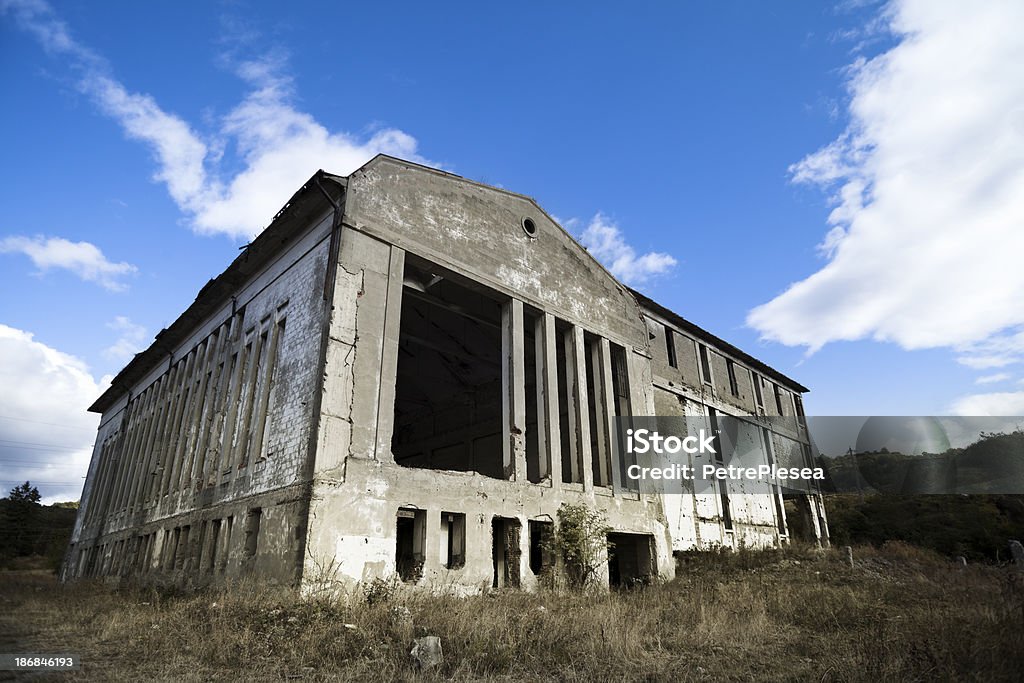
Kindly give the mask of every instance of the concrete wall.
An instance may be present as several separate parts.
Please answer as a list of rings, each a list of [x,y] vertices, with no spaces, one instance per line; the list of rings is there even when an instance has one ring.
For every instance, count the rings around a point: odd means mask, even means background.
[[[350,176],[327,356],[303,584],[312,589],[326,585],[350,586],[359,581],[393,577],[396,567],[397,520],[400,509],[425,511],[426,529],[423,573],[416,583],[467,593],[493,585],[492,526],[495,518],[518,520],[522,530],[518,551],[521,586],[528,588],[537,582],[529,568],[529,521],[553,521],[562,502],[583,503],[604,511],[613,530],[648,535],[654,543],[656,568],[662,578],[674,575],[670,540],[659,497],[624,490],[618,480],[608,486],[594,486],[587,437],[582,482],[563,484],[559,471],[557,406],[551,422],[551,393],[540,409],[547,417],[543,441],[551,448],[550,476],[535,484],[525,478],[522,395],[522,305],[527,305],[574,325],[580,340],[584,330],[625,349],[632,410],[649,413],[654,406],[645,330],[636,301],[574,241],[528,199],[386,159]],[[404,264],[407,257],[427,261],[507,299],[508,342],[504,377],[507,415],[503,448],[507,478],[499,479],[472,473],[409,468],[396,465],[390,450]],[[441,512],[466,515],[465,565],[453,570],[442,566]],[[538,227],[535,239],[523,232],[522,217],[530,217]],[[585,420],[582,429],[599,428]]]
[[[229,518],[234,520],[236,537],[221,536],[221,556],[211,577],[254,573],[286,582],[297,579],[308,494],[307,475],[315,394],[318,385],[330,232],[330,217],[320,217],[302,230],[281,254],[252,276],[172,350],[164,360],[120,397],[103,415],[64,574],[65,578],[102,574],[132,574],[144,566],[151,572],[184,571],[199,563],[209,541],[200,532],[220,519],[225,529]],[[246,557],[239,525],[255,508],[261,511],[260,535],[252,557]],[[160,562],[166,539],[189,527],[188,551],[181,549],[178,562]]]
[[[652,384],[655,390],[655,414],[661,416],[695,418],[706,416],[712,408],[718,415],[742,418],[742,435],[732,447],[737,449],[732,464],[745,467],[768,464],[769,447],[777,465],[805,467],[801,448],[807,441],[806,431],[800,431],[792,392],[780,386],[703,340],[696,340],[650,311],[645,314],[650,339]],[[781,488],[759,480],[729,481],[717,484],[724,487],[730,509],[731,528],[725,522],[721,490],[694,490],[693,486],[681,494],[666,494],[664,505],[674,550],[704,549],[720,545],[731,547],[771,547],[790,540]],[[820,495],[812,494],[809,504],[815,511],[811,524],[814,539],[828,541]],[[706,384],[700,367],[699,347],[706,346],[713,383]],[[671,330],[676,359],[675,368],[670,363],[666,330]],[[754,386],[755,376],[762,385],[763,408],[758,408]],[[709,460],[694,456],[688,464],[699,467]],[[733,367],[736,386],[735,394],[729,379],[729,362]],[[777,407],[774,393],[778,385],[782,412]],[[764,428],[770,443],[766,445]]]
[[[553,522],[563,502],[602,510],[610,527],[643,551],[643,557],[617,559],[616,568],[650,566],[664,579],[674,575],[673,551],[724,545],[773,545],[785,540],[779,492],[759,482],[728,485],[732,527],[725,528],[721,491],[691,491],[672,496],[637,490],[622,479],[613,437],[614,414],[707,416],[710,409],[747,418],[757,413],[750,370],[704,339],[695,339],[639,306],[637,300],[531,199],[381,156],[348,178],[339,220],[325,210],[295,225],[295,238],[218,305],[103,413],[64,577],[145,575],[182,580],[252,575],[301,584],[307,591],[347,589],[362,581],[394,578],[410,524],[418,524],[414,546],[423,566],[408,582],[462,593],[488,589],[494,584],[495,523],[521,532],[501,532],[503,567],[527,590],[538,583],[530,567],[530,522]],[[406,264],[433,271],[494,301],[501,311],[501,432],[490,446],[495,467],[483,474],[400,466],[391,452]],[[446,512],[457,516],[465,547],[456,566],[447,566]],[[793,428],[780,427],[772,443],[791,454],[803,437],[794,421]],[[808,506],[807,526],[824,535],[825,521],[820,499]],[[583,466],[563,475],[562,434]],[[526,338],[533,341],[532,394],[527,398]],[[244,363],[246,355],[277,359],[272,385],[265,364]],[[707,345],[713,383],[704,383],[699,350]],[[766,413],[777,411],[773,383],[763,382]],[[797,409],[790,391],[781,392],[782,414],[793,416]],[[666,326],[675,340],[676,367],[670,367],[665,344]],[[527,475],[528,442],[539,451],[533,479]],[[568,411],[559,409],[559,379],[567,382]],[[308,196],[297,202],[308,213],[325,204]],[[736,392],[728,385],[729,360],[735,362]],[[535,398],[536,408],[528,425],[526,404]],[[265,422],[263,431],[241,427]]]

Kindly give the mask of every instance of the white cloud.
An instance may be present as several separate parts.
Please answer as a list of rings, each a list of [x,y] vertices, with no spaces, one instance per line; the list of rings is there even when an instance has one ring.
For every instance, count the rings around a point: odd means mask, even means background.
[[[648,252],[639,256],[633,247],[627,243],[619,227],[602,214],[598,212],[581,234],[581,242],[593,256],[603,263],[614,276],[628,284],[640,284],[656,276],[665,274],[677,265],[677,260],[669,254],[660,252]]]
[[[0,394],[0,477],[1,497],[17,484],[27,480],[38,486],[45,504],[79,498],[91,455],[98,417],[87,412],[88,406],[100,395],[102,388],[92,377],[86,365],[79,359],[34,340],[31,333],[0,324],[0,384],[4,389]]]
[[[987,375],[979,377],[975,380],[975,384],[990,384],[1003,382],[1011,379],[1011,375],[1008,373],[994,373],[996,374]]]
[[[1002,392],[1000,393],[974,394],[965,396],[955,401],[950,410],[952,415],[980,416],[1024,416],[1024,392]]]
[[[146,332],[145,328],[132,322],[127,316],[117,316],[112,322],[108,323],[107,327],[120,333],[118,338],[113,345],[104,350],[104,354],[111,359],[124,363],[132,359],[134,355],[146,347]]]
[[[70,271],[83,280],[97,283],[110,291],[125,291],[127,286],[123,281],[123,277],[137,273],[137,268],[125,262],[112,262],[106,258],[99,248],[88,242],[74,242],[61,238],[13,236],[0,240],[0,253],[22,253],[29,257],[40,271],[46,271],[52,268],[62,268]]]
[[[417,140],[400,130],[384,128],[365,139],[343,132],[333,132],[295,107],[290,79],[282,73],[283,60],[273,57],[236,63],[236,73],[252,87],[244,98],[206,137],[179,116],[163,110],[151,95],[133,92],[110,75],[109,66],[91,50],[76,42],[48,5],[38,0],[5,0],[0,9],[13,15],[18,25],[35,36],[49,53],[66,57],[80,75],[78,85],[109,116],[118,122],[128,137],[147,144],[157,163],[156,180],[165,184],[172,199],[190,219],[193,229],[202,234],[224,234],[237,238],[250,238],[266,226],[295,190],[319,168],[346,175],[380,152],[429,164],[417,152]],[[239,162],[243,169],[235,174],[225,170]],[[237,150],[238,157],[225,158],[224,150]]]
[[[812,352],[832,341],[866,339],[895,342],[906,349],[949,347],[961,353],[960,362],[973,367],[1001,367],[1024,356],[1024,271],[1019,264],[1024,248],[1024,164],[1024,44],[1018,33],[1024,22],[1024,4],[1017,2],[960,3],[951,1],[896,0],[881,14],[898,41],[894,48],[871,59],[860,59],[849,68],[849,126],[843,135],[790,168],[793,180],[832,188],[835,207],[829,218],[830,230],[822,245],[828,264],[749,313],[747,322],[767,339],[807,347]]]

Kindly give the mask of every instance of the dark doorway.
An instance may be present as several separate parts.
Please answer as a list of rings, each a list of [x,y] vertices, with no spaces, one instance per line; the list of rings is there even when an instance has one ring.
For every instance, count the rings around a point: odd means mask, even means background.
[[[657,572],[653,548],[654,542],[653,536],[646,534],[612,533],[608,535],[609,549],[609,585],[613,588],[627,589],[649,584]]]
[[[497,588],[520,588],[520,570],[521,548],[520,544],[521,530],[521,523],[515,519],[495,517],[492,521],[492,542],[493,576],[492,587]]]
[[[424,561],[425,530],[426,514],[424,510],[407,509],[403,508],[398,510],[397,519],[396,548],[396,569],[401,580],[405,582],[415,582],[421,579]]]

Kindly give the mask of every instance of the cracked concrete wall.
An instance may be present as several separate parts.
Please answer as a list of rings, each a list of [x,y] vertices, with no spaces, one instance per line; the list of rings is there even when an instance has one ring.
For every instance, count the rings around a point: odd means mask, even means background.
[[[495,518],[516,519],[521,526],[518,572],[524,589],[537,586],[529,565],[529,521],[553,521],[562,502],[581,503],[603,510],[615,531],[643,534],[654,540],[656,569],[663,578],[674,574],[669,535],[659,496],[592,485],[588,439],[583,483],[563,484],[557,475],[532,484],[524,476],[523,408],[514,396],[508,398],[510,444],[504,457],[508,481],[470,472],[418,469],[396,465],[390,450],[394,412],[394,384],[405,257],[409,255],[435,264],[513,299],[504,319],[508,330],[523,324],[521,301],[625,347],[629,378],[629,398],[634,411],[652,412],[654,397],[644,328],[636,301],[581,248],[528,199],[385,159],[350,177],[328,347],[303,582],[310,591],[328,585],[346,586],[395,575],[399,508],[426,512],[426,548],[420,585],[467,593],[491,587],[494,576],[492,523]],[[442,513],[466,514],[464,564],[456,569],[443,566],[440,525]],[[508,342],[505,353],[522,353],[522,327]],[[527,236],[521,225],[524,216],[536,221],[538,238]],[[505,385],[523,380],[520,375],[505,375]]]
[[[189,571],[210,549],[199,531],[234,519],[235,538],[222,537],[216,576],[260,575],[286,582],[298,579],[308,497],[305,473],[308,468],[314,394],[319,384],[318,370],[324,304],[323,285],[328,265],[330,218],[324,215],[303,228],[290,245],[243,284],[169,353],[168,360],[153,368],[103,414],[63,575],[67,579],[89,574],[130,575],[144,571]],[[266,369],[272,350],[277,361],[272,374],[262,373],[267,384],[264,429],[258,451],[253,453],[262,393],[251,385],[261,374],[231,376],[232,356],[243,354],[246,345],[263,345],[261,361]],[[159,559],[165,534],[187,527],[192,530],[184,556],[196,561],[167,569]],[[263,511],[256,555],[246,558],[238,524],[256,507]],[[239,419],[247,400],[251,442],[239,444],[240,435],[226,444],[231,450],[220,452],[227,424]],[[276,324],[284,325],[272,349]]]
[[[494,519],[516,520],[520,527],[517,570],[522,588],[538,584],[530,569],[530,522],[552,522],[562,503],[580,503],[603,511],[615,532],[645,535],[653,547],[653,563],[663,579],[674,575],[673,550],[724,544],[768,545],[779,542],[771,495],[751,484],[736,488],[733,531],[723,529],[719,495],[699,492],[673,497],[625,488],[618,466],[607,468],[595,486],[592,459],[607,458],[616,396],[613,366],[626,368],[628,413],[706,415],[708,407],[740,416],[754,410],[750,374],[737,364],[738,397],[730,394],[724,353],[712,347],[713,387],[701,382],[699,342],[676,329],[677,368],[668,368],[663,321],[643,312],[634,297],[530,199],[381,156],[350,177],[338,217],[325,211],[294,227],[297,236],[176,345],[168,362],[156,364],[104,412],[64,576],[146,574],[213,578],[254,574],[316,590],[394,576],[397,569],[398,510],[414,510],[425,525],[422,573],[415,583],[463,593],[487,589],[494,581]],[[392,451],[405,264],[436,269],[455,282],[482,289],[500,305],[502,436],[491,443],[494,478],[471,472],[409,468],[396,464]],[[278,352],[278,382],[263,444],[255,452],[223,430],[253,409],[254,398],[238,400],[245,382],[258,382],[259,369],[233,370],[233,357],[248,346],[274,348],[273,324],[282,315],[287,323]],[[465,514],[463,563],[445,567],[443,513]],[[525,324],[532,325],[537,392],[533,427],[526,426]],[[572,483],[562,483],[562,426],[583,462]],[[545,463],[534,483],[527,479],[527,429],[537,430]],[[558,346],[566,352],[567,381],[576,396],[563,416],[558,409]],[[778,447],[791,453],[802,436],[795,430],[778,434]],[[818,499],[810,524],[821,534],[826,520]],[[796,413],[792,392],[782,392],[783,415]],[[588,390],[609,409],[588,414]],[[775,411],[774,384],[765,383],[765,406]],[[596,369],[590,390],[585,376],[587,361]],[[299,206],[325,207],[305,194]],[[590,452],[593,443],[608,443],[603,455]],[[199,447],[211,431],[209,452]]]
[[[781,421],[765,419],[780,415],[775,403],[773,382],[750,369],[739,359],[732,359],[738,394],[733,393],[729,378],[727,355],[704,340],[696,340],[648,311],[645,318],[650,337],[652,382],[655,389],[657,415],[696,418],[706,416],[710,407],[719,414],[743,419],[742,425],[758,429],[768,428],[775,462],[782,467],[804,466],[801,444],[807,443],[807,434],[799,430],[795,415],[793,391],[780,389],[783,406],[782,415],[794,419]],[[771,547],[788,541],[787,527],[780,489],[773,489],[766,481],[724,481],[729,500],[733,528],[727,530],[722,513],[722,498],[717,492],[694,491],[666,496],[665,506],[675,550],[701,549],[721,545],[732,547]],[[732,463],[744,467],[768,464],[764,448],[747,445],[746,454],[737,457]],[[701,344],[706,345],[713,383],[704,384],[697,350]],[[666,330],[672,330],[677,367],[670,366]],[[762,383],[763,409],[757,408],[753,382],[756,374]],[[817,539],[828,538],[824,523],[816,514],[814,534]],[[819,495],[812,495],[812,505],[824,515]],[[698,466],[711,461],[694,456],[690,462]],[[754,437],[747,433],[747,442]]]

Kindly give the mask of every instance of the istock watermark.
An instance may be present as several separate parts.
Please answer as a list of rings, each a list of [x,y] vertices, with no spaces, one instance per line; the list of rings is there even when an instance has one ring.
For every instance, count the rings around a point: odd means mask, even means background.
[[[619,481],[627,488],[664,493],[711,493],[725,489],[739,493],[779,492],[784,495],[834,492],[868,494],[1024,494],[1024,417],[869,416],[737,416],[694,404],[696,410],[705,414],[678,416],[625,416],[616,418],[611,443]]]

